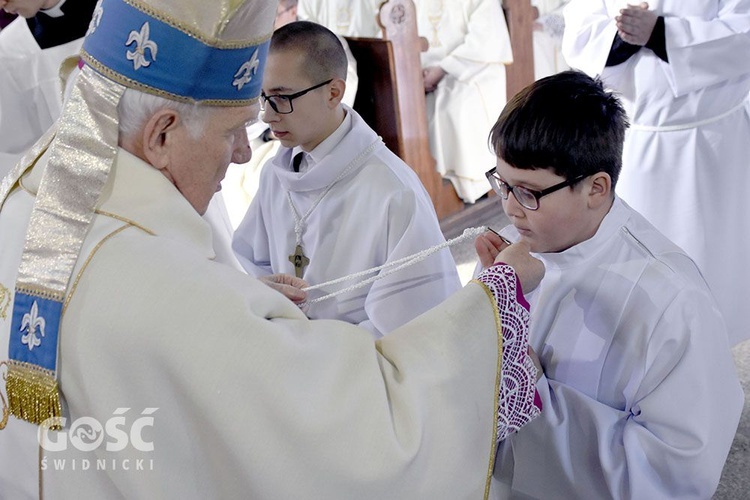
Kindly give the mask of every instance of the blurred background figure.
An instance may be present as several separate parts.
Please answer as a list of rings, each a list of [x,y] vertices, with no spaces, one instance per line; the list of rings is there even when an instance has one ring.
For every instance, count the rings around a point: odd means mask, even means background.
[[[0,177],[56,120],[61,111],[63,86],[60,75],[60,66],[65,59],[78,54],[97,0],[0,0],[0,6],[5,14],[18,16],[0,32],[0,117],[0,173]],[[70,68],[76,67],[74,61]]]
[[[381,30],[376,20],[380,5],[386,0],[299,0],[298,13],[299,20],[308,20],[325,26],[336,34],[343,36],[366,37],[381,37]]]
[[[484,172],[494,164],[495,157],[488,147],[487,136],[494,121],[504,107],[506,100],[505,65],[511,63],[513,59],[507,25],[499,0],[416,0],[418,32],[429,41],[429,49],[421,55],[426,96],[431,148],[439,172],[451,181],[459,196],[467,203],[472,203],[489,191]]]
[[[533,27],[533,44],[535,79],[540,79],[569,69],[562,54],[562,40],[564,29],[563,9],[569,0],[532,0],[532,4],[537,10],[538,16]]]
[[[697,263],[717,298],[727,323],[731,344],[750,338],[750,309],[746,306],[750,291],[750,268],[745,264],[750,246],[750,223],[746,201],[750,183],[750,0],[664,0],[653,4],[629,5],[623,0],[572,0],[566,8],[563,52],[569,64],[591,75],[600,74],[607,85],[620,94],[631,123],[625,142],[623,172],[616,190],[623,198],[691,256]]]

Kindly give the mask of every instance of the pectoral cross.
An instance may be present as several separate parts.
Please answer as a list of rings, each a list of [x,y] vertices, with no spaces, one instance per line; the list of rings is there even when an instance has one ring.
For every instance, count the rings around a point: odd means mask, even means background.
[[[304,254],[301,245],[297,245],[294,253],[290,255],[288,259],[293,265],[295,269],[295,274],[297,278],[302,278],[305,267],[309,264],[310,260]]]

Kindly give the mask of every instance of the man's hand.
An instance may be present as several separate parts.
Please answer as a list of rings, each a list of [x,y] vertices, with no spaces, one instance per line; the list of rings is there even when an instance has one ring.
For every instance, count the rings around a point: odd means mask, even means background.
[[[493,231],[490,230],[477,237],[474,242],[475,247],[482,269],[485,269],[489,267],[494,263],[495,259],[500,252],[509,246],[509,245],[503,238]]]
[[[439,83],[444,77],[446,73],[441,67],[437,66],[431,66],[423,69],[423,73],[424,85],[425,93],[430,93],[436,90]]]
[[[259,279],[268,286],[280,292],[286,297],[298,305],[304,302],[307,297],[307,292],[301,289],[309,285],[303,280],[294,276],[286,274],[275,274],[262,277]]]
[[[615,17],[616,24],[620,38],[624,41],[633,45],[644,46],[650,38],[659,16],[654,11],[648,10],[649,6],[645,1],[637,5],[628,5],[628,7],[620,10],[620,15]]]
[[[522,240],[509,246],[498,253],[494,260],[495,264],[501,262],[510,265],[515,270],[525,294],[536,288],[545,274],[545,269],[543,263],[530,255],[530,246]]]

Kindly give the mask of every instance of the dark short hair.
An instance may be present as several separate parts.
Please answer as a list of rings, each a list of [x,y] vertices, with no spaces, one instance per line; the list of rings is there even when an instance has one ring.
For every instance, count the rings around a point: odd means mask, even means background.
[[[305,52],[307,62],[304,71],[313,84],[331,78],[339,78],[346,80],[348,61],[343,47],[338,37],[331,31],[322,25],[307,21],[296,21],[281,27],[274,31],[269,51],[272,53],[287,50],[296,50]]]
[[[572,70],[559,73],[539,80],[523,89],[508,102],[490,133],[489,140],[494,153],[511,166],[522,169],[551,169],[556,174],[569,180],[583,174],[588,175],[600,172],[609,173],[614,189],[621,170],[624,136],[628,123],[626,114],[618,98],[605,89],[599,78],[594,79],[579,71]]]

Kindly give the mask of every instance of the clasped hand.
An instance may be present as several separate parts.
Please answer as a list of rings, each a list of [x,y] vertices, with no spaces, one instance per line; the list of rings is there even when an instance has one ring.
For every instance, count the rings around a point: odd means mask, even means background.
[[[628,7],[620,10],[620,15],[615,17],[615,21],[620,38],[627,43],[634,45],[644,46],[650,38],[659,16],[654,11],[648,10],[649,6],[647,2],[643,2],[638,5],[628,5]]]

